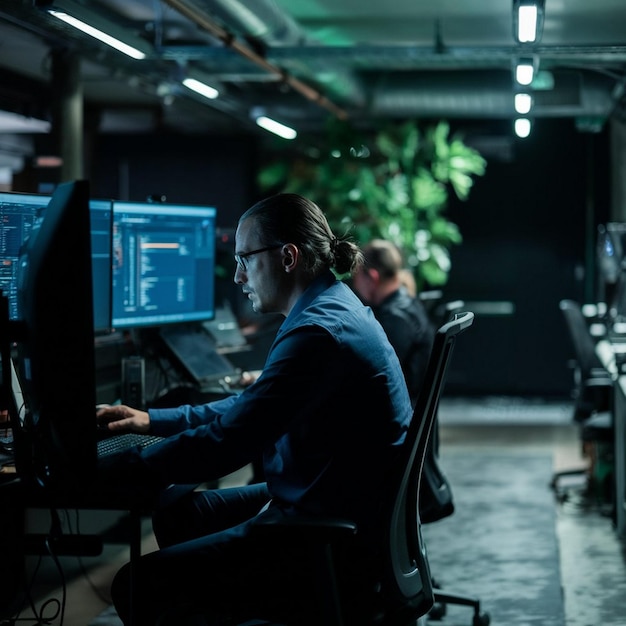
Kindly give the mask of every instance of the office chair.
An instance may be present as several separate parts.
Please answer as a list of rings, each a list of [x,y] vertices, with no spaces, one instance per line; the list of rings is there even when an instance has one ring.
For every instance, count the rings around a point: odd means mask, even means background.
[[[433,523],[453,514],[455,509],[451,487],[438,461],[438,455],[435,446],[429,446],[424,461],[420,486],[420,519],[423,524]],[[481,611],[481,601],[477,598],[442,589],[437,580],[433,576],[432,580],[434,597],[434,604],[427,614],[430,621],[438,621],[445,616],[448,604],[471,607],[474,611],[472,621],[472,626],[490,626],[490,614]]]
[[[439,463],[439,437],[438,420],[434,419],[433,430],[425,456],[420,486],[420,519],[423,524],[432,523],[449,516],[454,512],[454,501],[451,487]],[[472,626],[487,626],[490,622],[490,617],[488,613],[481,613],[481,603],[479,599],[449,591],[444,591],[440,586],[436,578],[432,578],[435,603],[428,613],[429,620],[434,621],[442,619],[446,613],[448,604],[472,607],[474,611]],[[464,308],[464,300],[455,300],[448,302],[442,303],[436,307],[432,314],[433,322],[444,325]]]
[[[439,305],[440,301],[443,296],[443,291],[434,289],[432,290],[428,290],[420,291],[417,295],[418,299],[421,301],[425,309],[429,314],[435,310]]]
[[[594,340],[590,333],[580,304],[570,299],[562,299],[558,305],[564,317],[575,355],[574,376],[575,387],[573,391],[574,406],[572,420],[579,425],[583,455],[589,457],[589,463],[586,467],[563,470],[554,473],[550,485],[562,500],[568,496],[558,488],[561,477],[572,476],[586,476],[591,485],[595,478],[596,460],[599,451],[607,444],[612,444],[614,440],[614,430],[611,409],[611,399],[614,382],[609,372],[605,369],[596,352]]]
[[[461,312],[465,307],[465,302],[462,300],[454,300],[437,304],[431,312],[430,315],[432,322],[438,327],[448,322],[457,313]]]
[[[451,356],[458,335],[472,325],[475,314],[467,312],[455,315],[455,319],[437,329],[427,368],[423,390],[417,400],[412,419],[389,481],[389,499],[384,504],[386,530],[384,548],[384,566],[372,598],[347,599],[339,582],[341,577],[335,566],[335,553],[358,532],[357,526],[348,520],[309,519],[300,516],[280,521],[259,521],[254,531],[268,537],[292,537],[302,545],[314,546],[313,552],[319,560],[315,566],[322,566],[316,590],[305,590],[305,598],[298,610],[298,614],[272,616],[268,623],[295,626],[311,623],[329,626],[413,626],[422,620],[434,604],[437,592],[433,590],[426,549],[422,538],[419,505],[420,483],[428,446]],[[474,621],[475,626],[485,626],[489,621]],[[376,608],[364,613],[363,606]]]

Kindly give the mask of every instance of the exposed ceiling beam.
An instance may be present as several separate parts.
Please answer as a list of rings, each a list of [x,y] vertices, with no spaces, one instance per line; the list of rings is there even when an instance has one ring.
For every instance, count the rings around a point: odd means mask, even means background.
[[[204,12],[191,5],[183,0],[163,0],[169,5],[214,36],[243,57],[269,73],[274,75],[284,83],[289,86],[309,100],[328,110],[340,119],[347,119],[348,115],[346,111],[331,101],[323,94],[287,72],[278,66],[269,62],[247,45],[238,40],[229,32],[213,20]]]

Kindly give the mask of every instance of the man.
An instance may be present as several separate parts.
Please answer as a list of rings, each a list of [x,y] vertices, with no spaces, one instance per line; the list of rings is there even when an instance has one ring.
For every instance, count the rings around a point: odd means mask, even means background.
[[[374,314],[383,327],[399,358],[413,405],[419,393],[433,342],[435,329],[418,297],[408,291],[405,285],[404,266],[401,253],[397,246],[388,240],[374,239],[363,247],[364,264],[353,275],[353,286],[360,298],[373,309]]]
[[[385,477],[411,418],[411,404],[397,356],[371,311],[336,276],[355,271],[363,257],[352,241],[334,236],[323,213],[313,202],[294,194],[278,194],[253,205],[239,220],[235,237],[236,281],[259,313],[280,312],[284,317],[259,378],[239,395],[205,405],[141,411],[125,406],[107,407],[98,413],[99,422],[112,430],[129,429],[168,437],[162,442],[140,452],[128,453],[104,470],[115,479],[164,487],[173,483],[197,483],[219,478],[262,456],[266,482],[229,489],[194,491],[155,513],[152,522],[160,549],[133,562],[133,626],[152,624],[167,614],[176,622],[176,611],[185,604],[204,601],[211,624],[232,615],[259,617],[254,610],[265,604],[268,611],[289,601],[305,574],[296,557],[279,544],[260,543],[248,531],[258,515],[279,518],[299,513],[349,518],[359,525],[356,540],[344,562],[358,594],[359,585],[376,585],[381,527],[378,504],[385,494]],[[115,577],[112,587],[112,599],[123,622],[129,623],[130,567],[126,564]]]
[[[395,244],[387,240],[375,239],[363,247],[364,264],[353,275],[353,287],[362,300],[371,306],[376,317],[383,327],[400,360],[413,407],[421,390],[436,330],[416,293],[409,290],[401,252]],[[420,485],[420,516],[422,522],[433,522],[452,514],[454,507],[450,486],[438,462],[439,428],[436,420],[425,460]],[[414,289],[414,283],[410,282],[410,287]]]

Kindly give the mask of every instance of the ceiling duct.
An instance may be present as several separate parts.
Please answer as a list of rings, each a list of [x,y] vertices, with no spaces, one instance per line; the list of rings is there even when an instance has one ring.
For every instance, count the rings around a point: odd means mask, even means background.
[[[401,118],[418,115],[433,116],[458,116],[461,110],[469,116],[478,114],[487,117],[510,115],[514,112],[513,105],[513,83],[510,71],[492,71],[487,78],[484,72],[454,71],[439,74],[430,72],[401,72],[390,74],[384,74],[374,79],[371,113],[375,115],[390,115]]]
[[[509,118],[515,116],[514,103],[515,88],[510,71],[464,71],[436,72],[400,72],[389,74],[370,75],[367,80],[373,90],[370,113],[377,116],[389,116],[399,118],[422,116],[428,117]],[[602,75],[589,72],[584,74],[574,71],[554,72],[554,86],[552,90],[533,92],[534,105],[532,115],[538,117],[592,115],[608,115],[613,106],[612,92],[614,81]]]

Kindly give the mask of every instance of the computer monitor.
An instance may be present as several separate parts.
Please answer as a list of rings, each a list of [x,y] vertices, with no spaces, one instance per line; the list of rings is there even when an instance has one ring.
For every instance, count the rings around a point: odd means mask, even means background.
[[[41,216],[43,211],[50,201],[50,195],[33,194],[12,192],[0,192],[0,289],[3,295],[8,299],[9,309],[9,319],[16,320],[18,316],[17,311],[17,274],[18,262],[21,249],[31,232],[36,222]]]
[[[191,205],[113,201],[113,240],[112,327],[117,329],[203,321],[214,318],[215,312],[216,207]]]
[[[610,306],[612,301],[615,297],[619,286],[620,278],[624,270],[626,250],[626,223],[620,222],[611,222],[598,225],[597,254],[598,276],[598,290],[597,297],[599,302],[605,302]]]
[[[16,321],[19,317],[17,306],[17,267],[20,251],[28,238],[36,221],[44,216],[46,208],[51,199],[50,195],[10,192],[0,192],[0,289],[9,302],[9,318]],[[94,331],[99,334],[111,332],[111,276],[112,200],[90,199],[89,206],[92,253],[94,324]]]
[[[94,332],[98,335],[109,333],[112,329],[111,318],[112,252],[112,217],[113,211],[112,200],[96,199],[90,199],[89,204],[92,259],[93,308],[94,318]]]
[[[58,185],[41,219],[36,222],[20,254],[17,276],[17,295],[19,318],[17,325],[17,365],[27,410],[22,431],[16,438],[16,463],[22,479],[55,491],[75,491],[86,486],[95,476],[96,457],[95,383],[92,269],[88,181],[81,180]]]

